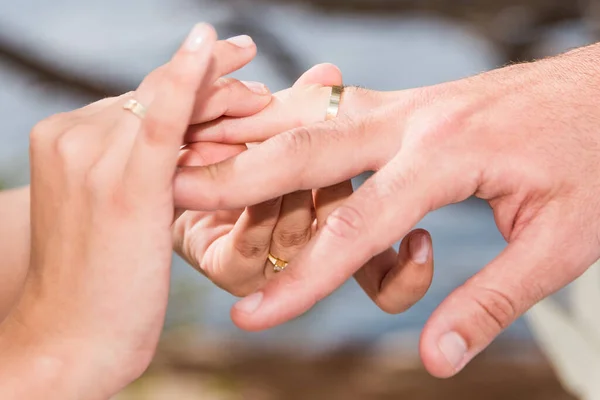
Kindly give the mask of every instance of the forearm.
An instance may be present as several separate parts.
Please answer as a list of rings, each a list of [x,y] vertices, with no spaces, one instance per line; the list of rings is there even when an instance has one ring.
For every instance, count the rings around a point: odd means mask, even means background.
[[[30,212],[29,187],[19,189],[0,192],[0,322],[5,318],[20,292],[28,270],[30,246]]]

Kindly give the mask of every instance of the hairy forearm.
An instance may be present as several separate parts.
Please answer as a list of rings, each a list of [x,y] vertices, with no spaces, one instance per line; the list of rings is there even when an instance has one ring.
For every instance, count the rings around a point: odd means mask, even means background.
[[[30,228],[29,187],[20,189],[0,192],[0,322],[4,319],[18,297],[26,276],[29,263],[30,241]]]

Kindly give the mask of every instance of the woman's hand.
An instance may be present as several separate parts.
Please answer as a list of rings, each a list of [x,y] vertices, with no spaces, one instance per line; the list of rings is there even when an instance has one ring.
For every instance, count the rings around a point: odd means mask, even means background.
[[[183,169],[177,179],[176,192],[188,203],[192,201],[196,190],[203,193],[210,186],[210,195],[198,197],[196,206],[211,208],[239,207],[295,191],[327,186],[369,170],[377,172],[330,216],[325,226],[289,266],[291,274],[282,274],[234,308],[233,317],[238,325],[253,330],[267,328],[296,317],[334,290],[368,261],[403,236],[429,212],[475,195],[490,202],[498,227],[509,245],[495,260],[446,299],[434,313],[425,328],[421,340],[421,354],[427,369],[436,376],[447,377],[457,373],[504,329],[537,302],[579,277],[600,255],[600,180],[597,172],[600,159],[597,98],[600,85],[600,45],[594,45],[551,59],[508,67],[470,78],[427,88],[391,93],[381,93],[349,88],[342,101],[345,116],[336,121],[293,130],[277,136],[229,161],[205,168]],[[242,141],[266,140],[259,126],[237,125],[235,131]],[[214,126],[210,141],[219,136],[219,129]],[[235,135],[227,133],[232,143]]]
[[[182,210],[174,225],[174,247],[181,256],[220,287],[237,296],[245,296],[256,291],[275,275],[274,265],[267,259],[270,253],[282,260],[291,261],[309,241],[323,221],[338,204],[352,194],[352,186],[350,180],[335,186],[315,191],[302,191],[276,198],[245,209],[210,212]],[[289,122],[286,114],[298,107],[312,111],[316,107],[306,108],[304,103],[318,99],[320,95],[332,90],[326,86],[340,85],[342,77],[338,69],[329,65],[324,65],[310,70],[299,79],[291,90],[278,93],[264,110],[253,115],[255,119],[272,118],[273,114],[281,116],[274,119],[288,126]],[[187,144],[180,157],[179,166],[184,167],[204,166],[217,163],[247,150],[247,145],[216,142],[197,141],[198,129],[205,128],[206,124],[199,124],[190,128],[186,137]],[[304,120],[298,123],[323,121],[328,102],[325,98],[321,110],[309,115],[303,115]],[[240,123],[245,119],[225,117],[214,121],[218,126],[223,119],[233,123]]]
[[[219,285],[235,295],[244,296],[255,292],[273,277],[273,266],[265,261],[269,251],[279,258],[291,261],[317,232],[309,227],[321,228],[331,212],[341,205],[353,192],[351,181],[312,191],[301,191],[283,196],[283,205],[275,199],[248,209],[213,212],[186,212],[175,224],[176,248],[184,258]],[[289,129],[307,126],[324,120],[331,93],[330,86],[341,85],[342,77],[338,68],[330,64],[322,64],[313,68],[303,75],[293,87],[275,94],[272,102],[261,112],[245,118],[224,118],[191,127],[186,137],[188,152],[181,159],[181,167],[210,166],[245,151],[247,146],[235,143],[261,141]],[[392,247],[371,260],[355,274],[356,280],[375,303],[388,313],[399,313],[409,308],[423,297],[431,284],[433,272],[433,258],[430,234],[418,229],[405,237],[398,254]],[[211,192],[203,196],[191,187],[181,192],[177,199],[181,204],[194,205],[203,201],[196,196],[211,197]],[[279,163],[272,156],[273,168],[278,168]],[[325,258],[318,264],[323,268],[329,259]],[[300,271],[288,270],[285,274],[298,274]],[[268,183],[264,182],[262,187],[267,191]],[[316,210],[311,217],[311,205]]]
[[[255,94],[245,85],[233,80],[221,81],[220,77],[241,67],[255,55],[254,46],[242,48],[227,42],[216,42],[213,28],[199,24],[169,64],[149,76],[135,93],[104,100],[73,112],[52,117],[36,127],[31,134],[31,208],[32,228],[31,263],[26,285],[19,303],[0,328],[0,397],[4,399],[38,398],[53,399],[107,399],[145,371],[153,355],[164,321],[169,286],[172,245],[171,227],[174,215],[173,182],[183,138],[190,124],[209,121],[222,115],[248,115],[265,107],[271,99],[269,93]],[[148,108],[143,120],[122,108],[133,97]]]

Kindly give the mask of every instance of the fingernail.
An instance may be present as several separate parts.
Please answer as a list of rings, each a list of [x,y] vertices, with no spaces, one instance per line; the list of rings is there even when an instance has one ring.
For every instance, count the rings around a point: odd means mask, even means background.
[[[462,368],[467,351],[467,345],[465,340],[456,332],[450,332],[443,335],[438,342],[438,346],[441,352],[452,366],[456,370]]]
[[[257,94],[264,95],[269,93],[269,91],[267,87],[262,83],[258,82],[254,82],[242,81],[242,82],[248,89]]]
[[[424,264],[428,261],[430,252],[430,244],[428,238],[426,234],[420,233],[422,234],[416,234],[411,237],[409,244],[410,256],[413,261],[418,264]]]
[[[259,307],[262,301],[263,297],[263,292],[257,292],[240,301],[234,306],[237,310],[247,314],[251,314],[255,312]]]
[[[253,39],[250,36],[246,35],[239,35],[241,36],[237,36],[227,39],[226,41],[232,44],[241,48],[246,48],[252,46],[254,43]]]
[[[185,42],[184,47],[187,51],[193,52],[197,51],[201,48],[202,44],[209,33],[209,29],[208,25],[204,24],[197,24],[192,30],[188,36]]]

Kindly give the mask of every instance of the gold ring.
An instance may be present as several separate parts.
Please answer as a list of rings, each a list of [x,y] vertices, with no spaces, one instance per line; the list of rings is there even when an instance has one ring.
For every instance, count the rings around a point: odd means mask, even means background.
[[[344,90],[344,86],[332,86],[332,91],[329,104],[327,109],[326,120],[328,121],[334,119],[338,116],[341,100],[342,95]]]
[[[130,111],[135,115],[141,119],[142,119],[146,116],[147,110],[145,106],[144,106],[136,100],[135,99],[131,99],[127,101],[123,107],[126,110]]]
[[[276,273],[284,271],[287,267],[289,263],[286,261],[278,258],[269,253],[268,258],[269,261],[273,264],[274,270]]]

